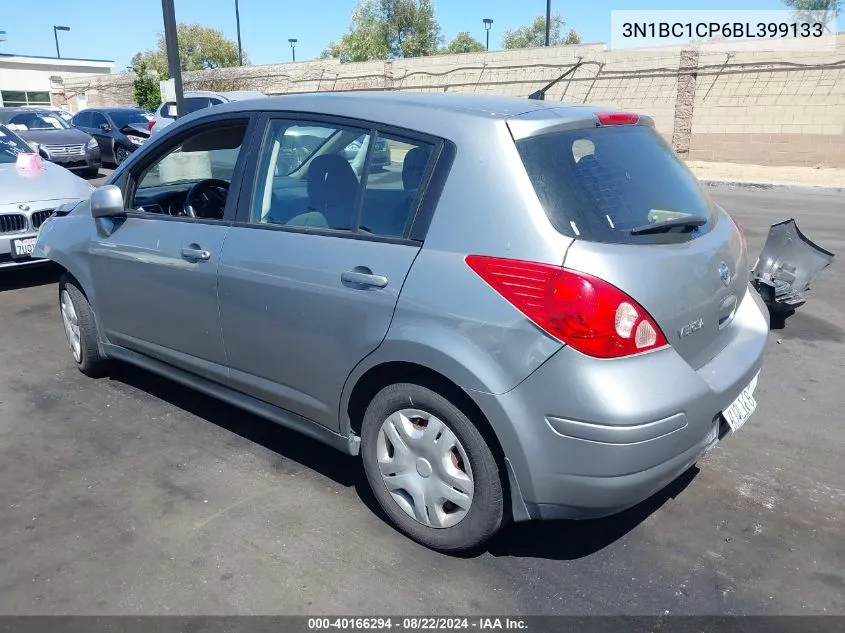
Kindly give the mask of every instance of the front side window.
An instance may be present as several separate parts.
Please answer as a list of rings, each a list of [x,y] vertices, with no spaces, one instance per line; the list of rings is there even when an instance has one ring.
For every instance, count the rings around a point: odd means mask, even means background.
[[[107,125],[107,120],[103,114],[98,112],[91,112],[91,127],[95,128],[99,128],[103,125]]]
[[[195,210],[187,216],[215,219],[222,218],[228,191],[242,147],[247,127],[247,121],[233,121],[204,126],[164,150],[164,154],[135,177],[137,183],[131,207],[138,208],[154,200],[157,208],[161,205]]]

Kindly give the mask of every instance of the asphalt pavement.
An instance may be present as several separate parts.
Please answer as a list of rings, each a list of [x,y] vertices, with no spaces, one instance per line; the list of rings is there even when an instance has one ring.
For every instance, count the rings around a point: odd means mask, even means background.
[[[838,261],[814,282],[807,305],[771,334],[758,391],[759,410],[736,436],[726,438],[706,460],[658,495],[621,515],[597,521],[512,524],[482,552],[463,558],[443,556],[412,543],[389,526],[376,508],[357,461],[258,418],[140,370],[120,366],[107,379],[91,380],[75,370],[59,321],[55,272],[50,269],[0,274],[0,614],[845,614],[845,449],[845,272]],[[714,190],[714,197],[739,220],[756,254],[771,223],[794,216],[803,232],[828,249],[845,257],[845,196],[825,192]]]

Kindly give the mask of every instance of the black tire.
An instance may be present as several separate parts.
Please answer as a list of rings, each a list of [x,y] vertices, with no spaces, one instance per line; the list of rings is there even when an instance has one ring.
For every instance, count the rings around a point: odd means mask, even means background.
[[[99,177],[99,168],[88,168],[83,173],[83,178],[90,179]]]
[[[415,384],[401,383],[383,388],[368,405],[362,425],[361,451],[365,472],[370,486],[381,507],[398,529],[416,541],[430,548],[445,552],[457,552],[474,549],[494,535],[503,524],[505,517],[503,486],[499,467],[490,447],[480,432],[465,414],[450,401],[432,390]],[[434,415],[448,427],[461,443],[470,465],[474,488],[472,502],[464,517],[455,525],[443,528],[429,527],[418,521],[401,508],[388,490],[379,469],[377,451],[378,435],[384,421],[395,412],[408,407],[422,410]]]
[[[115,166],[118,166],[128,158],[130,154],[130,150],[120,145],[115,145],[113,152],[114,158],[114,162]]]
[[[59,281],[59,291],[60,313],[63,293],[67,292],[74,308],[79,329],[80,346],[80,359],[74,358],[79,369],[84,374],[91,377],[100,377],[107,372],[108,360],[100,353],[96,322],[93,312],[87,299],[75,280],[70,275],[64,274]]]

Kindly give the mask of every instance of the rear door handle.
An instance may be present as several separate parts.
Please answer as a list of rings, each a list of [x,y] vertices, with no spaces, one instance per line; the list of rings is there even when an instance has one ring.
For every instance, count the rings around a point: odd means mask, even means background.
[[[344,284],[345,283],[363,287],[382,288],[386,287],[389,281],[387,277],[369,272],[363,272],[356,270],[351,271],[342,272],[341,279]]]
[[[182,248],[181,254],[184,259],[193,260],[209,260],[211,257],[211,253],[206,250],[202,249],[197,245],[193,244]]]

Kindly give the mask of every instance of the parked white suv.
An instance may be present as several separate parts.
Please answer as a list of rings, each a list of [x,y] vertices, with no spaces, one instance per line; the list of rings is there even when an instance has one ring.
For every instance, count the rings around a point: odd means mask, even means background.
[[[256,91],[238,91],[222,92],[200,91],[184,91],[185,114],[189,114],[198,110],[223,103],[265,97],[263,93]],[[175,101],[169,101],[161,104],[156,111],[152,120],[149,124],[151,135],[159,132],[177,118],[177,107]]]

